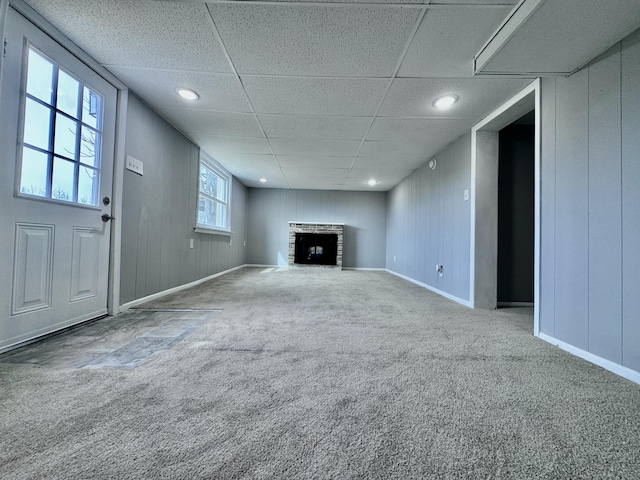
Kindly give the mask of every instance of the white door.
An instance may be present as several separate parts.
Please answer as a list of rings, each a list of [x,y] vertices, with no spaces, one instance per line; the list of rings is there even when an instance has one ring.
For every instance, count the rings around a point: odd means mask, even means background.
[[[15,344],[107,313],[107,306],[111,221],[100,217],[111,212],[110,198],[112,190],[116,96],[115,88],[10,7],[5,28],[6,46],[0,94],[0,257],[0,351]]]

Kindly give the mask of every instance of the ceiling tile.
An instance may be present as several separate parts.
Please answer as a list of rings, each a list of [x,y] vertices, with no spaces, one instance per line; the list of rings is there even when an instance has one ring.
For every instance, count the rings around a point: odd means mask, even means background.
[[[239,79],[234,75],[226,74],[216,74],[188,71],[149,69],[113,66],[108,69],[131,89],[153,107],[167,107],[236,112],[251,112],[251,109]],[[201,98],[195,102],[189,102],[179,97],[175,92],[176,87],[187,87],[197,92]]]
[[[418,9],[370,7],[346,8],[331,6],[291,6],[280,3],[271,5],[209,3],[208,7],[234,64],[239,74],[309,75],[351,77],[390,77],[393,73],[400,55],[420,13]]]
[[[367,135],[367,140],[403,141],[417,143],[424,145],[446,142],[445,145],[454,140],[464,133],[472,128],[476,120],[469,118],[409,118],[387,117],[377,117],[374,121],[370,130]]]
[[[304,155],[295,156],[281,155],[277,155],[278,161],[282,167],[293,167],[338,168],[350,168],[354,160],[353,156],[342,157],[332,156]]]
[[[384,158],[394,159],[397,158],[428,158],[428,156],[435,154],[438,150],[432,149],[427,146],[410,142],[382,141],[365,141],[359,153],[359,157]]]
[[[287,179],[296,180],[315,179],[322,178],[327,179],[327,178],[343,180],[347,178],[349,174],[349,168],[341,169],[337,169],[322,167],[323,168],[305,167],[283,167],[282,171]]]
[[[268,138],[296,138],[319,139],[362,140],[372,119],[365,117],[308,116],[274,115],[258,115],[259,120]]]
[[[402,179],[411,173],[415,169],[380,168],[382,167],[362,167],[360,168],[354,168],[350,171],[349,178],[368,180],[371,178],[382,177],[389,179]]]
[[[524,88],[530,83],[531,79],[471,78],[396,78],[393,83],[381,107],[379,115],[383,116],[438,117],[442,118],[451,117],[462,117],[480,119],[487,115]],[[433,107],[432,102],[444,94],[456,94],[460,99],[449,111],[440,111]]]
[[[235,154],[232,161],[226,163],[223,159],[218,159],[231,173],[243,182],[259,182],[260,178],[264,177],[268,179],[272,182],[285,182],[284,178],[275,158],[273,155],[237,154]]]
[[[272,154],[268,141],[264,138],[258,138],[231,136],[190,133],[188,136],[194,143],[202,148],[213,157],[222,162],[228,162],[241,154]]]
[[[412,169],[416,169],[426,162],[427,158],[423,157],[390,157],[386,156],[376,157],[359,157],[355,161],[353,167],[358,169],[377,168],[389,168]]]
[[[338,115],[347,116],[374,116],[390,80],[380,79],[351,79],[253,76],[241,76],[242,81],[248,96],[256,112],[260,114]]]
[[[337,140],[294,139],[271,139],[270,143],[276,155],[302,155],[309,154],[325,156],[355,156],[361,141]]]
[[[473,73],[473,58],[510,11],[510,6],[499,8],[474,7],[462,8],[429,8],[404,58],[397,77],[471,77]]]
[[[325,179],[319,178],[321,179],[297,180],[293,185],[290,181],[289,183],[292,189],[310,190],[326,190],[330,191],[335,190],[339,190],[343,189],[343,186],[347,179],[343,180],[339,180],[327,178]]]
[[[65,0],[63,6],[59,0],[28,0],[29,4],[72,40],[102,64],[139,67],[167,68],[226,73],[233,73],[221,45],[213,34],[213,25],[209,14],[204,3],[170,2],[160,2],[145,0],[128,1],[106,0]]]
[[[187,133],[199,133],[213,135],[218,135],[252,137],[263,137],[259,124],[253,114],[208,111],[202,110],[163,108],[159,108],[158,111],[175,125],[181,131]]]

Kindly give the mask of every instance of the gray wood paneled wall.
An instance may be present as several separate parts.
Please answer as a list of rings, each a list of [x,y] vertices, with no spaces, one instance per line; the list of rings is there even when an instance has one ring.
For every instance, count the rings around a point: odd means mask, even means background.
[[[247,188],[234,179],[232,187],[231,220],[232,237],[208,234],[194,233],[195,211],[197,200],[199,149],[134,96],[130,95],[127,116],[126,153],[144,162],[144,177],[125,169],[123,194],[121,276],[121,304],[191,282],[245,263]],[[189,246],[190,239],[194,239],[194,249]]]
[[[261,189],[250,188],[248,196],[248,227],[247,264],[287,266],[288,260],[288,221],[339,223],[345,223],[343,258],[343,266],[347,268],[384,268],[386,237],[386,192]]]
[[[598,356],[640,372],[640,36],[636,33],[571,77],[542,79],[541,223],[541,275],[540,328],[543,333]]]
[[[471,136],[469,132],[435,156],[438,165],[432,171],[427,164],[414,172],[389,193],[387,212],[387,248],[386,263],[389,270],[406,276],[463,300],[469,301],[470,251],[470,202],[464,200],[464,190],[470,188]],[[435,265],[440,263],[444,268],[442,277],[436,272]]]

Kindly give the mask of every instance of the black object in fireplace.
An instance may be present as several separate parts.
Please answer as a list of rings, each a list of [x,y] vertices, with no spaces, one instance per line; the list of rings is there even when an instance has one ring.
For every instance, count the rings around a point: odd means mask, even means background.
[[[299,264],[332,265],[337,265],[337,243],[338,235],[333,233],[295,233],[295,240],[294,263]]]

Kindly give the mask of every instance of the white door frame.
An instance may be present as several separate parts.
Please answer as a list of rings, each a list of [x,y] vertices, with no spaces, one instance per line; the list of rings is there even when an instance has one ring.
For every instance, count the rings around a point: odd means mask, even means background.
[[[120,281],[121,231],[123,187],[125,156],[126,124],[128,99],[128,88],[94,59],[63,34],[47,20],[22,0],[0,0],[0,37],[3,49],[5,34],[5,24],[9,5],[70,52],[114,87],[117,91],[117,103],[112,196],[112,215],[115,217],[111,226],[110,253],[107,308],[109,315],[114,315],[120,312]],[[0,82],[2,78],[3,55],[0,55]]]
[[[540,151],[541,113],[540,78],[536,80],[473,127],[471,133],[471,172],[470,269],[470,297],[472,306],[492,307],[488,305],[476,305],[476,287],[486,286],[491,291],[483,292],[486,298],[493,296],[494,309],[497,303],[497,228],[493,239],[476,238],[476,205],[480,203],[476,197],[477,193],[476,183],[478,169],[495,169],[495,184],[497,188],[497,132],[530,111],[535,108],[534,171],[534,335],[539,336],[540,270],[540,247],[541,243],[540,224],[540,213],[541,197],[540,180],[541,166]],[[495,145],[494,151],[488,152],[486,146],[478,140],[480,132],[488,132],[490,136],[494,134],[496,138],[490,139]],[[493,212],[478,212],[478,217],[482,220],[481,215],[488,215],[497,226],[497,201]],[[476,254],[476,251],[489,251],[489,258],[480,259]],[[481,197],[480,201],[487,199]]]

